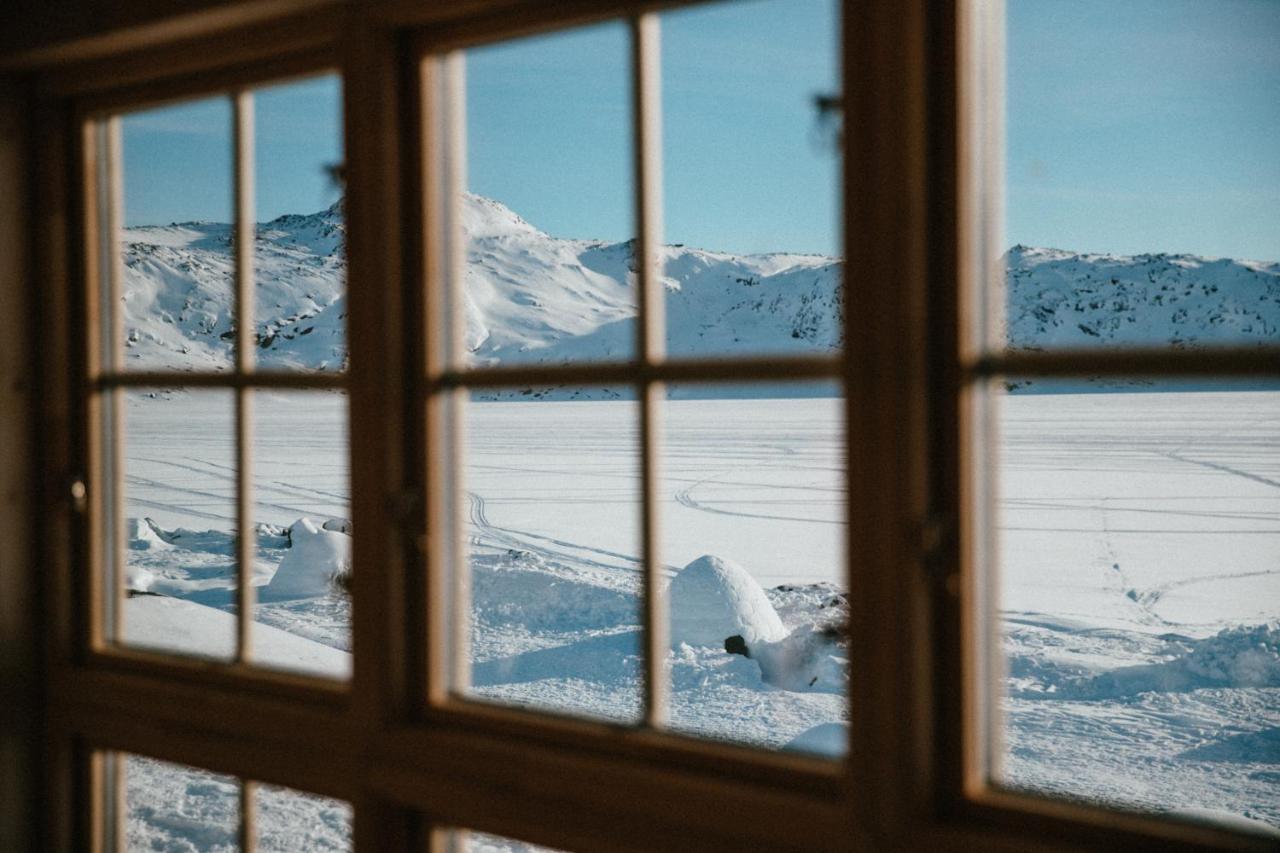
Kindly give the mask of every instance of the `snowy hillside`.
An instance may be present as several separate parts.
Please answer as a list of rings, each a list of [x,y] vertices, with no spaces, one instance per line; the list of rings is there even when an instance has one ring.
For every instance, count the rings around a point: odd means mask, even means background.
[[[146,369],[227,369],[232,364],[234,331],[231,319],[234,283],[231,227],[225,224],[197,222],[127,229],[125,233],[125,273],[123,303],[126,367]],[[345,228],[339,203],[310,216],[287,215],[259,226],[255,250],[255,339],[259,344],[258,359],[262,366],[338,370],[345,364]]]
[[[1016,246],[1007,253],[1007,332],[1015,349],[1068,346],[1245,344],[1280,341],[1280,264],[1216,259],[1182,255],[1092,255]],[[544,363],[627,358],[634,350],[636,304],[633,244],[567,239],[547,235],[498,202],[469,194],[464,200],[464,225],[469,241],[464,297],[466,346],[475,364]],[[831,351],[839,346],[843,313],[840,260],[817,256],[788,254],[734,255],[676,245],[663,249],[669,352],[678,356]],[[186,223],[127,230],[124,311],[127,362],[131,367],[224,368],[231,364],[232,257],[229,225]],[[285,216],[259,226],[255,262],[257,282],[255,338],[263,366],[337,370],[345,364],[345,229],[339,204],[309,216]]]
[[[1280,264],[1164,254],[1127,256],[1084,254],[1016,246],[1007,253],[1007,337],[1014,348],[1084,347],[1113,345],[1186,346],[1227,343],[1240,345],[1280,342]]]
[[[634,349],[636,304],[633,244],[555,238],[543,233],[498,202],[469,194],[464,201],[464,225],[469,241],[465,289],[466,345],[475,364],[548,362],[627,358]],[[665,248],[670,350],[675,354],[830,350],[836,345],[841,314],[838,261],[816,256],[782,254],[738,256],[676,246]],[[233,265],[230,226],[210,223],[187,223],[129,229],[126,233],[124,320],[127,365],[134,368],[218,369],[231,365]],[[259,226],[255,262],[257,285],[255,338],[263,366],[335,370],[345,364],[345,228],[338,205],[310,216],[285,216]]]

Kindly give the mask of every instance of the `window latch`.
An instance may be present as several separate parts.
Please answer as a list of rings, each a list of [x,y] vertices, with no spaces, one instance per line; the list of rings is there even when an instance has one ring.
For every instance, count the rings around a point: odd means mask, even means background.
[[[83,476],[73,475],[68,478],[66,496],[69,505],[74,513],[81,515],[87,513],[87,485]]]

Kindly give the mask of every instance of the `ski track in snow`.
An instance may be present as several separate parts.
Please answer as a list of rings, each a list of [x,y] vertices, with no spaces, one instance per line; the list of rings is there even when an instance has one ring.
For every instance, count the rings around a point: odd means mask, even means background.
[[[486,515],[486,499],[474,491],[466,491],[468,505],[468,520],[480,535],[479,543],[533,553],[545,558],[610,570],[619,569],[619,563],[638,571],[641,562],[637,556],[625,554],[566,541],[530,532],[499,527],[491,523]],[[584,557],[583,554],[595,554],[613,558],[618,562],[607,563]]]
[[[719,474],[698,481],[687,487],[674,492],[674,498],[678,503],[691,509],[709,513],[748,518],[753,518],[776,521],[793,521],[805,523],[843,525],[841,521],[835,520],[774,514],[751,513],[738,510],[731,510],[695,499],[691,493],[696,489],[706,484],[721,485],[728,485]],[[804,486],[776,486],[769,483],[770,488],[806,489]],[[755,483],[737,483],[758,488],[767,484]],[[758,501],[775,505],[782,503],[778,500]],[[732,501],[736,504],[749,503],[748,501]],[[724,474],[736,469],[725,469]],[[805,501],[802,503],[818,503],[811,501]]]

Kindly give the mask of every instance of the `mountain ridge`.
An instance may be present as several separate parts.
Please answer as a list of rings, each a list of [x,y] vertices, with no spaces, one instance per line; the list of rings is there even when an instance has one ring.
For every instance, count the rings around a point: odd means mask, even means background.
[[[1058,347],[1259,345],[1280,343],[1280,263],[1221,259],[1166,252],[1127,256],[1018,246],[1006,252],[1005,338],[1012,349],[1046,349]],[[498,201],[468,194],[462,204],[467,259],[461,306],[468,362],[474,365],[535,364],[620,360],[632,356],[636,337],[636,285],[634,244],[549,236]],[[841,259],[794,253],[739,255],[669,244],[661,249],[669,354],[676,357],[758,354],[832,353],[840,348],[846,293],[839,283],[845,267]],[[231,369],[234,332],[231,320],[233,281],[232,233],[225,223],[189,222],[125,230],[124,326],[127,367],[188,370]],[[333,371],[346,367],[345,226],[341,200],[318,213],[282,216],[256,226],[254,329],[258,361],[267,368]],[[875,284],[856,280],[846,294],[857,311],[858,289]]]

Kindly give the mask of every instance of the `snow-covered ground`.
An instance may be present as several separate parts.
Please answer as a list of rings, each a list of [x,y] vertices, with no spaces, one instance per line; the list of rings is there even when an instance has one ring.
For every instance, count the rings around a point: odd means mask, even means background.
[[[1280,825],[1280,392],[1016,395],[1004,400],[999,518],[1003,571],[1000,596],[1007,670],[1004,777],[1010,784],[1077,798],[1158,810],[1210,809]]]
[[[1017,394],[1001,401],[1000,482],[1002,658],[1008,667],[1002,779],[1014,786],[1149,809],[1238,815],[1280,825],[1280,391],[1219,393]],[[765,746],[837,751],[843,749],[843,660],[858,657],[822,631],[841,614],[842,485],[837,401],[814,398],[778,400],[676,400],[666,404],[662,486],[663,560],[673,574],[706,553],[739,566],[757,580],[783,629],[737,610],[754,657],[727,654],[722,646],[676,645],[670,657],[674,729]],[[638,492],[634,402],[472,403],[463,499],[473,572],[472,691],[486,700],[626,720],[639,708],[637,568]],[[183,393],[129,401],[128,513],[144,521],[131,530],[130,561],[154,594],[131,597],[126,614],[128,636],[138,641],[225,656],[231,643],[231,432],[227,398]],[[304,587],[299,597],[272,592],[271,580],[308,518],[307,535],[339,537],[347,501],[343,397],[319,393],[258,396],[257,519],[265,524],[259,546],[258,650],[271,663],[342,677],[349,666],[349,603],[332,584]],[[173,814],[133,808],[129,828],[165,826]],[[341,569],[341,548],[320,549],[321,575]],[[731,576],[722,598],[756,601]],[[178,816],[196,807],[179,796]],[[318,807],[298,799],[299,816]]]
[[[1007,670],[1001,777],[1008,785],[1141,808],[1257,820],[1280,828],[1280,487],[1280,389],[1231,392],[1085,378],[1075,382],[1015,381],[1003,405],[998,484],[1000,660]],[[827,386],[674,386],[663,414],[660,557],[673,581],[672,727],[694,735],[829,754],[845,749],[845,682],[858,657],[837,628],[849,594],[845,587],[840,407]],[[469,405],[459,501],[472,577],[470,692],[479,699],[626,721],[639,714],[639,487],[635,402],[616,388],[512,388],[485,392]],[[134,394],[126,404],[127,642],[224,658],[233,652],[234,459],[232,398],[223,391]],[[341,679],[350,672],[350,605],[339,580],[351,569],[345,399],[337,394],[255,392],[256,646],[258,662]],[[1103,255],[1016,246],[1006,256],[1003,339],[1012,348],[1263,345],[1280,343],[1280,264],[1182,255]],[[460,301],[468,363],[486,365],[614,360],[632,355],[636,307],[633,245],[550,236],[498,201],[467,194],[462,201],[468,263]],[[838,352],[845,306],[839,259],[784,253],[744,256],[670,245],[662,250],[669,353],[679,356]],[[230,229],[197,221],[126,230],[122,323],[126,368],[220,371],[232,364]],[[340,202],[323,211],[259,224],[255,254],[257,359],[266,368],[335,371],[346,367],[345,225]],[[160,849],[219,849],[198,839],[203,787],[139,759],[141,790],[164,789],[157,806],[131,809],[130,836]],[[316,804],[285,792],[277,800],[283,824],[315,819]],[[700,642],[723,632],[740,655]]]

